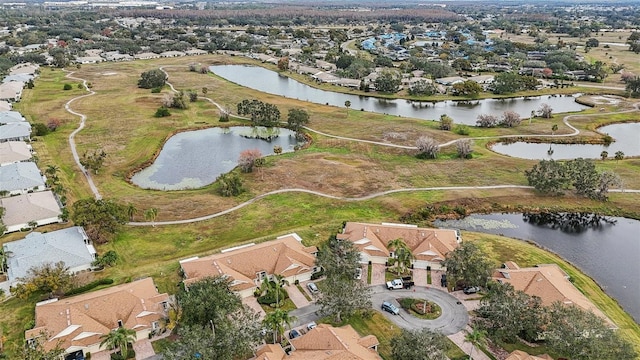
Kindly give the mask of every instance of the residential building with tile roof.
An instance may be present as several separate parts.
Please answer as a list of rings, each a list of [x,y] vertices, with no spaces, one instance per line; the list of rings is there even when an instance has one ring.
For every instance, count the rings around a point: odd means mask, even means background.
[[[3,166],[18,162],[29,161],[32,157],[32,149],[30,145],[23,141],[9,141],[0,143],[0,166]]]
[[[38,226],[62,222],[60,216],[62,213],[60,205],[51,191],[37,192],[14,196],[0,198],[0,206],[6,210],[1,220],[7,229],[5,233],[15,232],[27,227],[30,222],[36,222]]]
[[[0,167],[0,190],[8,191],[10,195],[16,195],[36,191],[46,190],[45,179],[35,163],[31,162],[19,162]]]
[[[370,262],[378,264],[385,264],[394,253],[387,247],[390,241],[401,238],[412,252],[415,258],[412,265],[416,268],[430,268],[436,270],[442,268],[442,262],[445,258],[446,254],[458,247],[462,240],[458,231],[447,229],[440,229],[420,228],[414,225],[382,223],[378,224],[347,222],[342,232],[337,235],[337,239],[352,241],[361,254],[361,262],[366,263]]]
[[[376,360],[381,358],[377,352],[377,347],[380,343],[375,336],[371,335],[361,337],[349,324],[341,327],[335,327],[325,324],[320,324],[303,335],[291,340],[292,349],[287,357],[280,345],[266,345],[258,350],[256,356],[251,360],[281,360],[285,358],[291,360]]]
[[[527,268],[520,268],[515,262],[511,261],[504,264],[502,268],[495,270],[492,276],[498,282],[511,284],[515,290],[520,290],[531,296],[536,296],[540,298],[543,305],[549,306],[556,302],[559,302],[565,305],[574,305],[588,311],[592,312],[605,320],[611,327],[615,327],[612,321],[569,281],[569,276],[556,264],[542,264]]]
[[[96,258],[96,251],[82,227],[76,226],[46,233],[32,232],[26,235],[24,239],[5,243],[3,247],[5,254],[10,254],[7,258],[8,271],[7,276],[12,286],[18,283],[20,278],[27,276],[29,269],[41,266],[46,263],[56,263],[62,261],[69,269],[70,273],[74,273],[89,269]]]
[[[42,341],[45,349],[49,350],[59,345],[67,354],[82,351],[85,355],[89,352],[95,354],[105,349],[100,344],[102,336],[119,327],[136,330],[136,340],[147,339],[150,333],[161,330],[161,320],[167,316],[169,297],[166,293],[160,294],[151,277],[143,279],[80,295],[62,299],[53,299],[36,304],[35,311],[35,328],[25,331],[25,340],[30,341]]]
[[[13,141],[26,141],[30,139],[31,129],[31,125],[27,122],[20,122],[18,123],[12,123],[4,125],[0,125],[0,142]]]
[[[520,350],[516,350],[509,354],[509,356],[504,360],[554,360],[552,357],[546,354],[538,355],[534,356]]]
[[[260,286],[263,280],[272,280],[274,275],[282,275],[286,281],[292,284],[297,280],[301,282],[309,280],[314,272],[318,271],[315,265],[315,257],[317,250],[316,246],[306,247],[302,244],[302,240],[296,233],[278,237],[276,240],[255,244],[250,244],[224,250],[219,253],[201,258],[197,257],[183,260],[180,263],[184,276],[184,283],[187,287],[192,283],[207,277],[218,276],[228,276],[231,280],[232,290],[237,291],[242,298],[252,296],[254,290]]]

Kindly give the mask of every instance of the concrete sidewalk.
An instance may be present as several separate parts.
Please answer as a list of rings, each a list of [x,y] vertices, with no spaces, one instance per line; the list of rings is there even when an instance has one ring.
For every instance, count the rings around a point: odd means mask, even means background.
[[[466,341],[465,337],[471,329],[467,326],[466,328],[454,334],[446,336],[468,355],[471,354],[473,360],[492,360],[479,349],[472,346],[472,344]]]

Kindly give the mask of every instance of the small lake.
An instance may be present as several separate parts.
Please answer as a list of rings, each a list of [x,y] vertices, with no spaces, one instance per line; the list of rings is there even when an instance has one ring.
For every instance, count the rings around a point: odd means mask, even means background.
[[[528,98],[491,99],[468,101],[414,102],[403,99],[390,100],[371,97],[339,93],[317,89],[262,67],[238,65],[219,65],[209,67],[210,71],[227,80],[240,85],[267,93],[315,103],[344,107],[345,101],[351,101],[351,111],[358,110],[430,120],[439,119],[441,115],[446,114],[452,117],[457,124],[475,125],[479,114],[494,114],[499,115],[508,110],[517,112],[524,118],[529,118],[532,111],[538,110],[541,104],[545,103],[551,106],[556,113],[573,112],[584,110],[588,107],[575,102],[575,96],[558,96],[554,95]]]
[[[294,132],[287,129],[279,128],[249,127],[238,126],[227,128],[213,128],[179,133],[171,137],[165,144],[153,164],[137,173],[131,179],[132,183],[142,188],[162,190],[179,190],[197,188],[213,183],[220,174],[227,173],[237,166],[237,161],[241,152],[248,149],[258,149],[264,156],[272,155],[274,146],[281,146],[284,152],[292,152],[297,143]],[[269,136],[274,137],[269,141],[261,139]]]
[[[612,223],[601,222],[599,226],[585,228],[580,232],[571,232],[563,231],[550,225],[539,225],[523,214],[502,214],[495,213],[485,215],[475,214],[462,219],[436,222],[436,226],[502,235],[509,237],[531,241],[554,252],[575,265],[599,283],[608,294],[617,300],[620,304],[636,321],[640,323],[640,236],[640,221],[617,217],[606,217],[616,222]]]
[[[640,123],[623,123],[604,126],[598,129],[599,132],[609,135],[616,140],[608,146],[601,144],[552,144],[517,142],[509,144],[497,143],[490,148],[495,152],[506,155],[519,158],[537,160],[547,159],[562,160],[581,158],[599,159],[602,151],[607,151],[609,158],[613,158],[616,151],[621,151],[627,156],[640,156]],[[548,152],[550,148],[554,151],[550,154]]]

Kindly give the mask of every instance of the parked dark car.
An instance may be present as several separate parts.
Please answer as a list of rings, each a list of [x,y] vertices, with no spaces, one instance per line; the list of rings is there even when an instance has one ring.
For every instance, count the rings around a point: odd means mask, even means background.
[[[405,289],[409,289],[411,288],[415,285],[414,281],[405,281],[404,283],[403,281],[403,286]]]
[[[443,287],[447,287],[447,281],[446,274],[442,274],[441,281],[441,286]]]
[[[296,330],[294,329],[289,332],[289,338],[292,339],[296,338],[302,335]]]

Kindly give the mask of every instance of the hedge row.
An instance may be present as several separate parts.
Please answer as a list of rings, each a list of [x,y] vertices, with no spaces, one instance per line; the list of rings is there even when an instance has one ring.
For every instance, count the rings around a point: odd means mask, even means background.
[[[91,290],[99,286],[104,285],[110,285],[114,283],[114,280],[109,278],[104,278],[106,279],[100,279],[92,282],[83,286],[75,288],[70,290],[65,293],[65,296],[70,296],[80,294]]]

